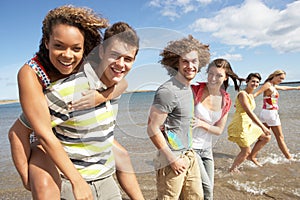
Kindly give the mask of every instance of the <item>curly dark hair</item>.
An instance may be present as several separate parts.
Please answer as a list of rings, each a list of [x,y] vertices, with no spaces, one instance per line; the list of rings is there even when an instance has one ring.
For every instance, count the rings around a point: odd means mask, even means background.
[[[51,74],[59,76],[60,74],[58,70],[54,67],[50,60],[49,55],[49,51],[46,47],[45,44],[50,38],[54,26],[60,24],[64,24],[76,27],[83,33],[84,37],[84,57],[86,57],[91,51],[95,47],[103,40],[102,36],[101,29],[108,27],[108,20],[95,13],[92,9],[84,7],[77,7],[70,5],[63,5],[65,6],[58,7],[54,9],[49,11],[43,21],[42,34],[42,38],[40,42],[39,49],[37,53],[38,59],[47,72]]]
[[[209,45],[207,45],[203,44],[196,39],[191,35],[188,35],[188,37],[183,38],[179,40],[171,41],[168,44],[160,54],[162,58],[159,62],[167,69],[169,75],[171,76],[175,76],[178,70],[179,62],[179,58],[184,55],[192,51],[196,51],[198,52],[199,62],[199,69],[207,65],[210,59]]]

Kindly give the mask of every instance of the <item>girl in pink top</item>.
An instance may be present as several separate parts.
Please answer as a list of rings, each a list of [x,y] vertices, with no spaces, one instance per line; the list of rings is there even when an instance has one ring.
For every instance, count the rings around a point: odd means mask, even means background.
[[[197,154],[202,182],[202,186],[204,193],[204,200],[208,200],[213,199],[214,175],[213,145],[212,140],[213,135],[221,135],[225,127],[231,104],[232,103],[229,95],[226,91],[229,85],[229,78],[231,78],[234,84],[234,90],[239,91],[241,83],[244,79],[238,77],[238,75],[234,73],[229,62],[222,58],[217,58],[208,65],[207,72],[207,82],[202,82],[192,86],[194,94],[194,112],[195,116],[192,124],[193,128],[193,142],[192,147]]]

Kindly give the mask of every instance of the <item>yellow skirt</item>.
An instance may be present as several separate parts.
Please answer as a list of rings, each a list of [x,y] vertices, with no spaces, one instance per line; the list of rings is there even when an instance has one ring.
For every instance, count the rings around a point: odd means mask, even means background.
[[[236,127],[233,123],[228,126],[228,140],[236,143],[241,147],[250,147],[263,133],[262,129],[256,125],[257,124],[251,123],[246,125],[244,124],[241,130],[241,127]]]

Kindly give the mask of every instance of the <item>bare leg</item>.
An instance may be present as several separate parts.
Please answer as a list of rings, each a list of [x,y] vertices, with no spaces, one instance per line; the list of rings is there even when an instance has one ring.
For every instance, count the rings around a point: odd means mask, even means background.
[[[128,153],[124,147],[119,144],[115,139],[114,142],[114,146],[113,151],[115,156],[116,168],[117,168],[116,175],[119,183],[122,188],[129,197],[133,200],[144,200],[144,198],[135,175],[133,167]]]
[[[256,165],[259,167],[262,167],[263,165],[259,163],[256,157],[251,157],[251,156],[250,154],[247,158],[247,160],[251,161]]]
[[[44,199],[46,200],[50,198],[56,200],[54,199],[60,200],[60,194],[61,182],[60,175],[55,165],[48,155],[44,151],[41,146],[42,145],[32,146],[32,155],[30,159],[29,168],[29,173],[30,183],[32,194],[33,199],[43,200]]]
[[[24,126],[19,120],[16,120],[16,121],[10,129],[8,135],[10,143],[11,149],[11,153],[14,164],[22,180],[22,182],[24,186],[27,190],[30,190],[30,185],[28,175],[28,163],[30,158],[31,150],[29,138],[32,131]]]
[[[251,152],[251,148],[249,147],[240,147],[241,151],[240,152],[236,157],[230,169],[229,168],[229,172],[239,172],[238,168],[242,162],[244,162],[250,154]]]
[[[291,159],[292,157],[288,150],[287,146],[284,140],[284,135],[283,137],[282,129],[281,125],[279,126],[271,126],[271,128],[274,134],[277,141],[278,145],[280,149],[287,159]]]
[[[48,199],[50,195],[54,199],[60,199],[60,185],[56,184],[55,180],[60,183],[57,179],[58,173],[51,160],[43,151],[39,150],[35,147],[31,148],[29,137],[33,130],[26,128],[19,120],[17,120],[10,129],[8,133],[11,147],[11,152],[12,156],[15,166],[21,177],[24,186],[27,190],[31,190],[33,199]]]
[[[247,158],[247,159],[251,161],[258,166],[261,166],[259,167],[263,166],[258,162],[256,157],[257,157],[258,152],[270,141],[271,137],[272,136],[268,135],[262,134],[258,139],[258,140],[255,144],[250,154]]]

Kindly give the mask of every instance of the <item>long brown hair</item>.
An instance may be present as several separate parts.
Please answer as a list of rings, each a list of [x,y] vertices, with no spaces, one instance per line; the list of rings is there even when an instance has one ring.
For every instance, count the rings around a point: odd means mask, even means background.
[[[214,60],[208,65],[207,72],[208,72],[211,67],[214,67],[221,68],[225,69],[226,76],[230,77],[233,81],[234,83],[234,87],[236,91],[238,91],[240,90],[241,82],[245,80],[244,78],[240,78],[236,73],[234,73],[230,64],[226,59],[220,58],[218,58]],[[229,79],[228,79],[224,81],[223,84],[225,91],[226,91],[229,85]]]

